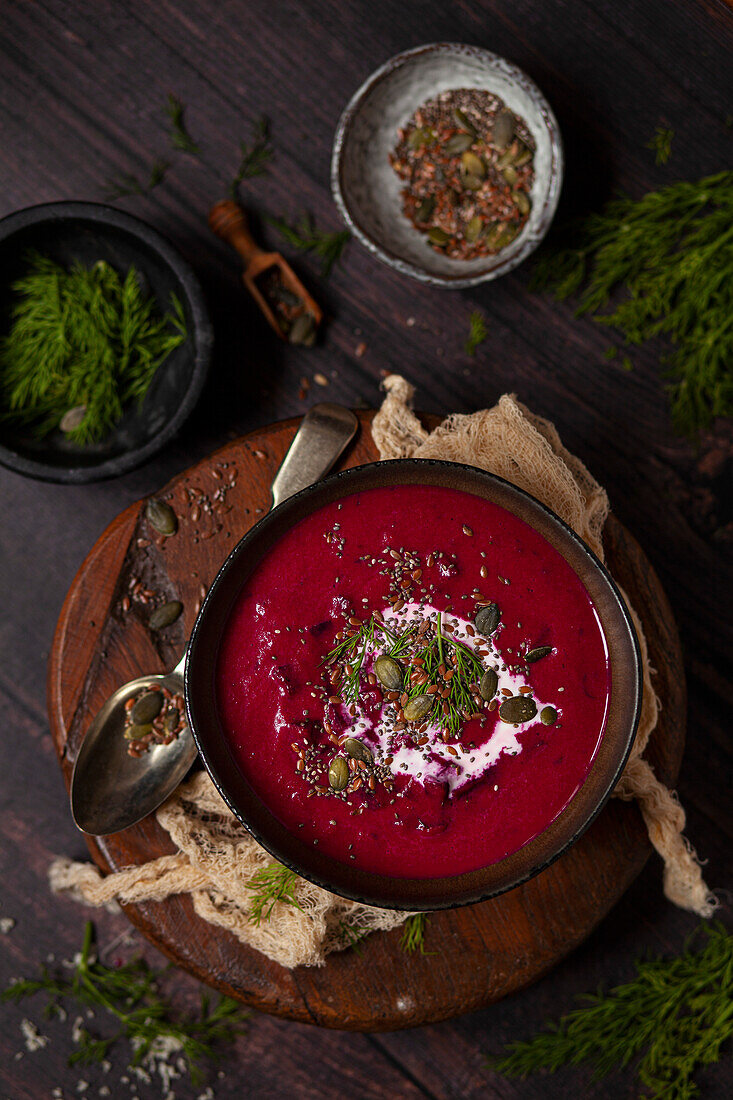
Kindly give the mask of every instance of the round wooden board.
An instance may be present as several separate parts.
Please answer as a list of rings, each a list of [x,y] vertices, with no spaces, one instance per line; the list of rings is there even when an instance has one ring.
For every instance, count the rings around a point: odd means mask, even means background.
[[[326,967],[286,970],[195,915],[189,896],[125,907],[129,918],[153,944],[198,978],[260,1010],[321,1026],[357,1030],[385,1030],[430,1023],[487,1005],[538,979],[589,934],[643,868],[651,849],[637,805],[612,799],[593,825],[565,855],[533,880],[494,900],[429,916],[425,955],[407,955],[400,949],[400,931],[373,934],[356,950],[330,955]],[[87,723],[118,684],[142,673],[168,670],[177,662],[195,618],[203,587],[212,581],[223,558],[270,504],[270,484],[300,421],[280,422],[237,440],[174,479],[159,495],[170,501],[181,521],[175,538],[148,542],[150,533],[141,516],[142,501],[130,507],[108,527],[80,568],[62,609],[49,662],[48,703],[52,733],[67,784]],[[629,596],[643,623],[663,707],[648,755],[662,781],[675,782],[683,752],[686,698],[679,641],[668,602],[652,569],[634,538],[611,516],[604,536],[609,567]],[[174,849],[153,817],[113,837],[88,840],[92,857],[104,872],[150,860]],[[147,609],[134,602],[127,612],[122,603],[133,575],[149,589],[184,601],[184,615],[159,644],[153,641],[144,624]],[[341,466],[358,465],[378,458],[369,428],[372,413],[359,413],[362,432]],[[210,512],[192,500],[202,492],[208,501],[222,489]]]

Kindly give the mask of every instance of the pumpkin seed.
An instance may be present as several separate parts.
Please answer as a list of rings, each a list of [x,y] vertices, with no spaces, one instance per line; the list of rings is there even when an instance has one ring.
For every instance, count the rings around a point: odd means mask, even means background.
[[[497,159],[497,166],[500,170],[505,168],[513,163],[515,158],[515,154],[512,149],[508,149]]]
[[[504,149],[512,140],[514,136],[516,123],[513,113],[507,109],[503,109],[497,115],[494,121],[492,132],[492,139],[493,143],[497,148]]]
[[[361,741],[355,738],[347,738],[344,742],[342,747],[352,758],[370,763],[374,760],[371,752],[367,746]]]
[[[477,135],[475,128],[465,113],[459,108],[455,108],[453,111],[453,117],[455,122],[475,140]]]
[[[482,698],[486,701],[490,701],[496,693],[498,686],[498,676],[495,670],[491,669],[487,669],[484,673],[480,681],[479,690]]]
[[[294,308],[304,305],[302,300],[295,294],[286,287],[276,284],[271,292],[274,297],[285,305]]]
[[[419,127],[411,132],[407,139],[408,146],[413,149],[417,149],[422,145],[427,143],[432,136],[432,132],[430,129],[423,127]]]
[[[316,332],[316,325],[314,317],[309,313],[305,312],[296,317],[288,334],[290,344],[310,346],[314,343]]]
[[[434,244],[443,247],[447,245],[451,239],[449,234],[437,226],[429,229],[427,234],[430,241]]]
[[[486,167],[482,159],[472,152],[464,152],[461,158],[461,170],[466,177],[471,176],[482,180],[486,174]]]
[[[543,708],[540,714],[541,722],[545,725],[553,725],[556,721],[558,716],[555,708],[551,706],[548,706]]]
[[[135,703],[130,712],[133,723],[140,725],[150,723],[156,718],[162,709],[164,700],[162,693],[156,690],[151,690],[142,695]]]
[[[486,637],[490,637],[497,629],[501,616],[501,612],[498,606],[494,603],[490,603],[479,610],[474,619],[474,625],[478,631]]]
[[[452,155],[460,154],[468,150],[473,143],[474,139],[473,135],[469,133],[461,132],[448,139],[445,145],[445,154]]]
[[[470,174],[462,176],[462,183],[465,189],[473,191],[477,190],[482,186],[483,180],[476,176]]]
[[[399,663],[389,656],[383,655],[377,658],[374,665],[374,670],[377,677],[381,684],[389,690],[394,691],[402,689],[403,680],[403,671]]]
[[[68,410],[61,419],[59,426],[61,431],[67,433],[72,431],[79,427],[84,419],[87,409],[85,404],[81,404]]]
[[[480,215],[474,215],[467,224],[464,234],[466,241],[473,243],[479,239],[483,226],[483,221]]]
[[[124,738],[130,741],[141,739],[152,732],[152,723],[138,725],[134,724],[124,730]]]
[[[529,664],[533,663],[551,654],[552,650],[552,646],[542,646],[534,648],[527,653],[525,657],[525,662]]]
[[[347,762],[345,758],[341,756],[335,756],[331,763],[328,772],[329,783],[332,789],[336,791],[340,791],[344,789],[348,783],[349,777],[349,771]]]
[[[513,161],[515,167],[518,168],[523,166],[532,160],[533,155],[531,150],[524,146],[520,145],[520,148]]]
[[[515,168],[511,164],[503,170],[502,174],[506,182],[512,187],[517,182],[518,176]]]
[[[164,536],[168,537],[173,535],[177,532],[178,524],[177,519],[174,511],[169,505],[161,501],[154,499],[150,499],[146,505],[145,514],[148,521],[155,531]]]
[[[512,197],[514,202],[521,214],[525,215],[530,213],[531,206],[530,201],[525,192],[521,191],[514,191]]]
[[[500,706],[498,712],[500,719],[505,722],[513,724],[521,724],[531,720],[537,715],[537,707],[534,699],[527,695],[519,695],[506,699]]]
[[[403,713],[406,720],[411,722],[420,720],[426,717],[433,708],[434,704],[434,700],[432,696],[424,694],[409,700],[403,709]]]
[[[149,629],[156,630],[163,629],[173,624],[178,618],[182,612],[183,606],[180,601],[174,600],[164,604],[153,612],[148,621]]]
[[[487,236],[487,243],[490,249],[497,251],[505,247],[513,241],[518,232],[518,228],[509,223],[496,223]]]
[[[424,198],[417,209],[415,217],[417,222],[425,222],[430,218],[435,206],[435,200],[433,196],[429,196]]]

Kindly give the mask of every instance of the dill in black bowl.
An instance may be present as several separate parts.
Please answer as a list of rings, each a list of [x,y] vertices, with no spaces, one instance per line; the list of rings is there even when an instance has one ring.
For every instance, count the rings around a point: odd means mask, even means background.
[[[155,300],[145,295],[143,278],[133,265],[123,276],[103,259],[89,266],[77,261],[68,268],[33,250],[26,256],[27,272],[10,285],[14,300],[9,333],[0,340],[0,418],[25,424],[30,432],[40,440],[59,428],[71,442],[85,446],[102,440],[122,417],[124,407],[131,401],[142,402],[159,367],[186,338],[185,314],[179,298],[171,291],[169,311],[162,313]]]

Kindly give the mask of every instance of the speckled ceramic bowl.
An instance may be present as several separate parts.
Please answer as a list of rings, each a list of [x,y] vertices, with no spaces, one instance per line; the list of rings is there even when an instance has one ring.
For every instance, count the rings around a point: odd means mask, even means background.
[[[340,118],[333,149],[331,171],[332,192],[342,217],[353,233],[373,255],[398,271],[435,286],[458,288],[472,286],[506,273],[523,261],[537,246],[549,228],[557,206],[563,175],[563,149],[557,121],[543,94],[522,70],[486,49],[454,43],[437,43],[421,46],[395,56],[374,72],[354,95]],[[467,261],[452,260],[427,246],[425,235],[414,228],[402,212],[400,192],[403,185],[387,159],[397,140],[397,131],[425,101],[442,92],[465,87],[481,89],[499,95],[512,111],[524,118],[536,143],[534,184],[531,192],[532,210],[526,225],[515,241],[495,255]]]

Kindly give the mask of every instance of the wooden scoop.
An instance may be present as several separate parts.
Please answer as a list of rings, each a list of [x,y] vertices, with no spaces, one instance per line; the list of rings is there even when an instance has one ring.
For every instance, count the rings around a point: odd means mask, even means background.
[[[312,345],[315,341],[317,327],[322,318],[322,312],[280,253],[265,253],[255,242],[249,230],[244,211],[234,200],[223,200],[212,206],[209,215],[209,224],[214,233],[229,243],[240,255],[244,263],[243,282],[271,326],[281,338],[290,342]]]

